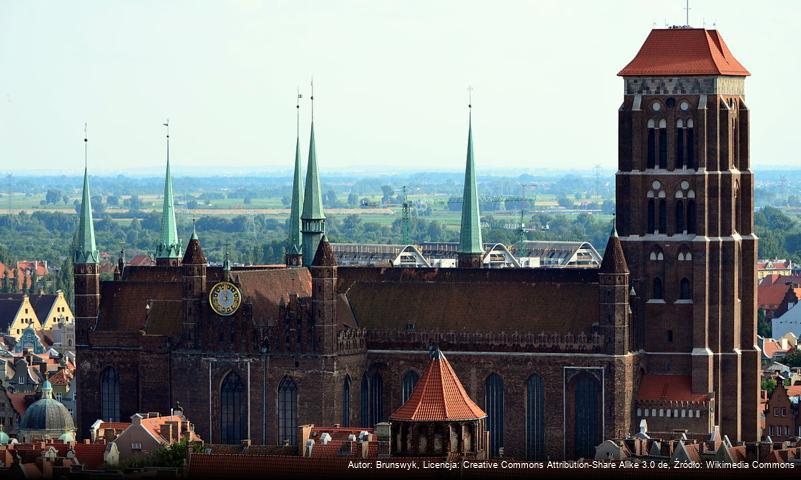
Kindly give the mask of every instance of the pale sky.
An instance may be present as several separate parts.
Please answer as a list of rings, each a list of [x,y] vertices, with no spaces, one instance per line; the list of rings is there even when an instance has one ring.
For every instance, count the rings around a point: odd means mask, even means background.
[[[467,120],[467,86],[473,86],[475,152],[479,172],[593,167],[615,168],[617,160],[617,109],[622,101],[623,82],[616,74],[634,56],[653,25],[684,24],[684,0],[391,1],[297,0],[282,1],[160,0],[146,1],[76,0],[70,1],[0,0],[0,173],[39,170],[77,174],[82,170],[82,123],[89,123],[90,167],[95,174],[161,173],[164,161],[163,120],[171,119],[172,159],[179,173],[230,175],[257,171],[290,172],[294,156],[296,87],[302,90],[301,139],[304,162],[308,143],[309,79],[314,76],[318,161],[323,173],[463,169]],[[746,81],[746,100],[752,112],[752,156],[754,167],[801,164],[792,147],[797,137],[797,84],[801,78],[797,22],[801,14],[799,1],[691,0],[690,24],[718,28],[735,56],[754,75]]]

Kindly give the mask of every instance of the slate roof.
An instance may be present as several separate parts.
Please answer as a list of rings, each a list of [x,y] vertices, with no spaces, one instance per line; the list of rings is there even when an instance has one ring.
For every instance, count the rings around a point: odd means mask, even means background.
[[[692,393],[691,375],[667,375],[645,374],[640,381],[637,397],[637,401],[694,401],[698,402],[708,400],[708,394],[704,393]]]
[[[23,299],[23,294],[19,293],[2,293],[0,296],[0,330],[7,332],[10,325],[18,312]]]
[[[675,76],[698,75],[716,75],[749,76],[750,74],[733,56],[717,30],[707,30],[703,28],[669,28],[652,30],[634,59],[619,72],[618,76]]]
[[[431,362],[416,385],[407,401],[389,417],[391,421],[424,422],[428,421],[437,422],[472,420],[478,420],[487,416],[485,412],[470,398],[444,354],[437,349],[433,354]]]

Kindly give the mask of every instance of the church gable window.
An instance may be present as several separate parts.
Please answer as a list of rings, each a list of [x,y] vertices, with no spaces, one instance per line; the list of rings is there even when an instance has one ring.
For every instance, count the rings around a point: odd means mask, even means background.
[[[490,433],[490,451],[492,455],[498,455],[500,449],[503,445],[504,419],[504,386],[502,378],[498,374],[493,373],[485,380],[485,411],[487,414],[487,429]]]
[[[221,386],[220,394],[221,416],[221,443],[226,444],[238,444],[244,438],[245,424],[245,387],[239,375],[235,372],[230,372],[225,378]]]
[[[108,367],[101,373],[101,416],[103,421],[116,422],[120,421],[119,390],[119,376],[114,368]]]
[[[295,381],[290,377],[284,377],[278,387],[279,440],[281,444],[286,444],[293,445],[297,444],[297,387]]]

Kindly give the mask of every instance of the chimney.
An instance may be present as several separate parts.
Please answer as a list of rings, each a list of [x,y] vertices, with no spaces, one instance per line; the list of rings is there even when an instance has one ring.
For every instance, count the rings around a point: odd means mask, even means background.
[[[173,425],[169,422],[160,425],[160,433],[162,437],[166,440],[168,444],[174,443],[173,432]]]

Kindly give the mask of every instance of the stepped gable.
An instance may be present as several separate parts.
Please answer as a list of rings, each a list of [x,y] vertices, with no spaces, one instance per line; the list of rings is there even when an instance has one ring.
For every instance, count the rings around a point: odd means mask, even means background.
[[[346,295],[358,325],[373,330],[405,330],[410,323],[419,331],[513,332],[590,334],[594,323],[599,320],[599,297],[598,269],[432,269],[361,267],[338,267],[338,291]]]
[[[416,385],[409,398],[403,405],[390,416],[390,420],[394,421],[417,422],[440,422],[477,420],[487,417],[486,413],[470,398],[452,367],[441,351],[437,349],[433,352],[431,362]]]
[[[735,59],[717,30],[708,30],[701,28],[680,28],[656,29],[652,30],[634,59],[619,72],[618,76],[668,76],[713,75],[750,76],[749,72]]]

